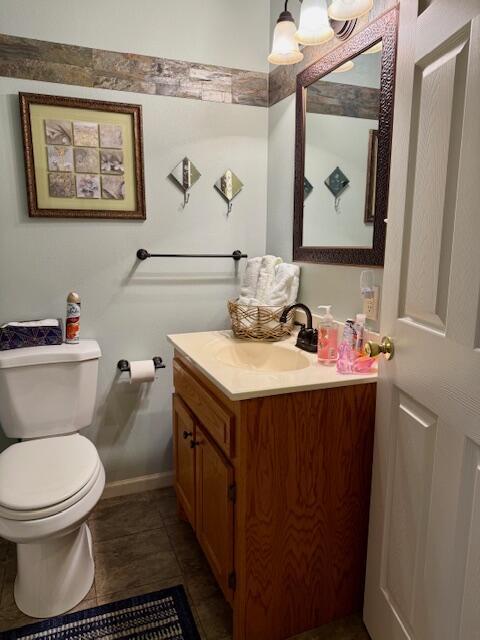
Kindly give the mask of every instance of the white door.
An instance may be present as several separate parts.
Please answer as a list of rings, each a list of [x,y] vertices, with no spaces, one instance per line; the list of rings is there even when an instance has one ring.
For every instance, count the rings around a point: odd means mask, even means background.
[[[480,0],[433,0],[418,17],[416,0],[401,0],[399,41],[390,198],[382,310],[382,333],[392,336],[396,351],[393,359],[380,365],[364,619],[373,640],[480,640]]]

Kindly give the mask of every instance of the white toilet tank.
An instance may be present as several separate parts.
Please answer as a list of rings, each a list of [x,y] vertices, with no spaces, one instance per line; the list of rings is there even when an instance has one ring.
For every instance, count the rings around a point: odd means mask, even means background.
[[[82,340],[76,345],[67,344],[0,351],[0,424],[7,437],[26,439],[76,432],[92,423],[94,413],[97,385],[98,363],[101,353],[98,343],[93,340]]]

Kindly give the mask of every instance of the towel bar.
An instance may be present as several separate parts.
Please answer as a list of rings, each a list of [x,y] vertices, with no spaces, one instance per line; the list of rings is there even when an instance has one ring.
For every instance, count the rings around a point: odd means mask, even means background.
[[[173,258],[230,258],[234,260],[234,261],[238,261],[243,258],[247,258],[248,255],[239,250],[235,250],[230,254],[167,254],[151,253],[144,249],[139,249],[136,254],[137,258],[142,261],[148,258],[156,257]]]

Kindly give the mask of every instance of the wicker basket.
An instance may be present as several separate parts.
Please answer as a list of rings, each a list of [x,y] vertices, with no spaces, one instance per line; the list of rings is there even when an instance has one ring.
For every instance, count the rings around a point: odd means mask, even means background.
[[[228,310],[230,315],[232,328],[234,334],[237,338],[254,340],[277,341],[284,339],[291,334],[294,326],[294,310],[290,311],[284,324],[280,322],[280,317],[285,307],[269,306],[251,306],[239,304],[237,300],[228,300]]]

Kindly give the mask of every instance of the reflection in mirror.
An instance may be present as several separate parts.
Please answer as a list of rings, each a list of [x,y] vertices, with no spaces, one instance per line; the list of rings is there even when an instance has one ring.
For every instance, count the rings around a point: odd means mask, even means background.
[[[311,189],[305,192],[303,219],[303,246],[372,248],[375,199],[376,158],[381,70],[381,43],[377,43],[371,50],[357,56],[307,87],[306,93],[305,144],[305,170]]]
[[[295,187],[293,237],[293,256],[295,261],[316,263],[383,266],[387,225],[391,146],[394,99],[398,10],[395,6],[340,45],[324,55],[297,75],[296,102]],[[311,186],[306,190],[305,177]]]

